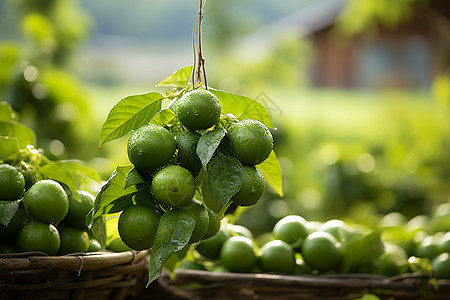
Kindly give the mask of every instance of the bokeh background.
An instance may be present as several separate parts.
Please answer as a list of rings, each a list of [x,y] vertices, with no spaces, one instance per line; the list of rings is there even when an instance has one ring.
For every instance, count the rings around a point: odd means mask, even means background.
[[[277,127],[273,133],[283,174],[284,197],[279,197],[268,188],[258,205],[243,212],[238,222],[249,227],[257,234],[269,231],[277,219],[291,213],[299,214],[310,220],[342,219],[372,226],[390,215],[392,222],[403,222],[417,215],[435,215],[449,212],[436,211],[436,207],[450,201],[450,2],[445,0],[206,0],[203,27],[203,48],[209,85],[218,88],[252,97],[267,106]],[[128,163],[124,138],[97,149],[100,129],[110,109],[123,97],[149,91],[164,91],[154,86],[173,71],[193,62],[192,33],[199,3],[193,0],[150,1],[88,0],[0,0],[0,99],[8,101],[20,114],[21,121],[36,129],[39,146],[53,159],[76,158],[97,169],[106,181],[116,165]]]

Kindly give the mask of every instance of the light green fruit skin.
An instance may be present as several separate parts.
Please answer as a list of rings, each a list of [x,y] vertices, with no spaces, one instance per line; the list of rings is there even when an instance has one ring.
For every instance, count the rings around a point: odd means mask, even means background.
[[[288,273],[294,273],[296,266],[295,252],[292,247],[288,244],[280,240],[273,240],[264,245],[261,249],[261,255],[259,256],[259,260],[261,267],[265,272]]]
[[[442,253],[436,257],[431,261],[431,265],[433,270],[437,275],[438,279],[450,279],[450,253],[445,252],[447,253]]]
[[[60,246],[58,252],[61,256],[69,253],[82,252],[87,252],[89,248],[89,237],[87,232],[76,229],[68,226],[65,226],[59,229],[60,237]]]
[[[306,238],[303,243],[301,253],[307,265],[313,269],[321,271],[326,271],[330,270],[336,266],[339,262],[341,255],[338,245],[337,241],[332,234],[325,232],[320,231],[309,234]]]
[[[60,246],[60,236],[58,230],[53,225],[35,221],[29,223],[19,232],[17,240],[17,247],[20,252],[37,251],[41,251],[49,255],[56,255]]]
[[[34,184],[25,194],[23,202],[28,212],[35,220],[50,224],[56,223],[64,219],[64,218],[68,212],[69,206],[69,202],[68,197],[63,187],[57,182],[53,180],[41,180]],[[39,209],[38,208],[45,207],[47,210]]]
[[[225,227],[233,233],[237,235],[243,236],[249,238],[253,240],[255,238],[253,234],[247,227],[240,225],[233,224],[229,224]]]
[[[306,226],[306,221],[303,217],[296,215],[289,215],[279,220],[274,226],[273,231],[273,235],[275,239],[281,240],[291,245],[296,244],[300,245],[309,232]]]
[[[25,179],[23,175],[19,170],[12,166],[7,164],[0,164],[0,200],[16,200],[22,197],[24,191],[25,185]],[[16,179],[11,186],[10,177],[14,177]]]
[[[182,209],[191,215],[196,221],[192,234],[190,238],[189,243],[195,243],[201,240],[206,233],[208,229],[209,225],[209,215],[207,209],[198,202],[196,200],[193,205],[183,208]]]
[[[432,259],[442,252],[440,242],[441,241],[433,236],[426,236],[417,246],[415,253],[415,256],[419,257]]]
[[[102,247],[98,240],[90,238],[89,241],[89,245],[88,252],[94,252],[101,251],[102,249]]]
[[[256,265],[258,260],[256,254],[255,250],[255,246],[252,240],[248,238],[241,236],[233,236],[225,241],[222,247],[221,251],[220,258],[224,266],[229,270],[233,272],[250,272],[252,268]]]
[[[194,90],[183,95],[176,103],[176,107],[179,120],[184,126],[190,130],[208,129],[217,123],[221,114],[221,107],[218,98],[210,92],[206,90]]]
[[[240,189],[232,198],[233,202],[241,206],[250,206],[255,205],[262,196],[264,192],[265,186],[265,180],[263,175],[261,171],[252,166],[243,166],[243,181]]]
[[[442,252],[445,252],[450,253],[450,232],[447,232],[442,236],[440,240],[441,248]]]
[[[108,244],[107,249],[108,250],[116,252],[120,252],[131,251],[134,250],[128,246],[124,243],[120,237],[116,237]]]
[[[206,232],[202,238],[202,240],[207,239],[215,235],[219,230],[221,225],[219,215],[214,212],[210,209],[208,208],[207,210],[209,218],[209,224],[208,228]]]
[[[320,228],[321,231],[327,232],[334,236],[338,241],[340,241],[345,240],[352,232],[354,230],[342,221],[343,220],[335,219],[334,219],[324,222]]]
[[[87,230],[87,228],[85,220],[88,213],[90,212],[94,205],[95,197],[88,192],[84,191],[79,191],[78,193],[80,198],[80,202],[73,196],[68,197],[69,203],[69,209],[67,214],[64,220],[64,222],[73,227],[82,230]],[[81,218],[78,218],[80,215],[85,217]]]
[[[267,127],[259,121],[250,119],[246,119],[233,124],[228,131],[228,135],[231,147],[232,156],[239,160],[242,164],[249,165],[254,165],[259,164],[266,160],[270,154],[273,148],[273,139],[272,135]],[[254,153],[256,148],[259,153]],[[260,146],[264,144],[264,148]]]
[[[209,238],[201,241],[197,244],[196,249],[198,253],[207,258],[214,260],[219,259],[220,255],[221,248],[225,241],[233,235],[224,227],[220,227],[220,228],[216,234]]]
[[[154,220],[157,225],[161,217],[160,213],[153,208],[153,207],[141,204],[128,207],[128,208],[123,211],[119,218],[118,227],[119,234],[122,240],[126,245],[135,250],[144,250],[152,247],[155,239],[158,225],[156,226],[147,222],[148,219]],[[136,229],[133,236],[128,228],[124,227],[130,224],[130,217],[133,221],[133,225]],[[142,240],[146,240],[146,244],[142,246]],[[143,232],[146,232],[145,237],[139,234]],[[127,233],[126,238],[123,234],[123,231]]]
[[[193,204],[193,199],[196,189],[195,177],[186,169],[180,166],[170,165],[157,172],[153,178],[152,183],[151,190],[157,201],[163,205],[178,208],[186,207]]]
[[[168,163],[175,153],[176,149],[176,143],[172,134],[166,129],[160,126],[152,124],[148,125],[145,125],[134,131],[129,137],[127,147],[127,151],[130,162],[137,168],[142,171],[148,172],[152,172],[159,167],[161,167]]]
[[[405,250],[399,246],[392,244],[385,244],[385,252],[375,261],[374,266],[373,272],[377,274],[387,276],[389,277],[401,274],[406,273],[408,269],[408,265],[407,262],[408,256]]]

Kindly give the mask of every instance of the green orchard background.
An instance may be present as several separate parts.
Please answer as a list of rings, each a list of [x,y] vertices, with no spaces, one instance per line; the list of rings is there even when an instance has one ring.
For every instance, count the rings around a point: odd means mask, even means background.
[[[339,5],[338,19],[328,24],[327,38],[337,40],[344,46],[363,38],[370,39],[413,21],[418,7],[433,9],[438,1],[340,1],[336,0],[308,1],[220,1],[208,0],[205,7],[203,44],[209,85],[256,99],[266,105],[278,130],[274,131],[275,147],[282,169],[284,197],[279,197],[269,187],[257,205],[243,212],[237,222],[246,225],[257,235],[270,230],[277,219],[294,212],[310,220],[324,220],[338,218],[373,226],[391,212],[400,212],[407,220],[419,214],[433,215],[438,204],[449,203],[450,157],[450,83],[447,60],[439,62],[441,67],[434,70],[420,68],[416,71],[425,77],[424,84],[382,87],[354,86],[350,88],[317,85],[310,68],[321,58],[310,35],[295,26],[296,20],[307,21],[301,12],[314,7],[323,13]],[[77,158],[99,171],[105,181],[116,165],[127,164],[126,137],[97,149],[100,128],[112,106],[128,95],[163,89],[153,87],[173,71],[192,62],[192,29],[198,9],[197,1],[189,0],[124,2],[75,0],[48,1],[26,0],[1,0],[0,6],[0,100],[7,100],[19,114],[22,121],[36,131],[39,145],[49,157],[56,159]],[[443,39],[441,49],[448,55],[448,40]],[[371,65],[361,61],[361,70],[370,70]],[[376,51],[376,46],[367,51]],[[351,17],[357,12],[358,18]]]

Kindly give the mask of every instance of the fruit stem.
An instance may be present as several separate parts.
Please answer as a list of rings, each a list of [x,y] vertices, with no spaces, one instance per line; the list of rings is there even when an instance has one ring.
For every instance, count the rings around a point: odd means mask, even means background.
[[[205,67],[205,60],[202,53],[202,30],[203,12],[203,8],[206,0],[200,0],[200,4],[199,11],[196,18],[194,25],[193,36],[194,66],[192,77],[192,82],[195,89],[196,86],[195,81],[201,85],[202,77],[201,79],[201,74],[203,74],[203,79],[206,91],[208,89],[207,84],[206,72]],[[196,48],[195,41],[195,35],[197,28],[198,24],[198,45]]]

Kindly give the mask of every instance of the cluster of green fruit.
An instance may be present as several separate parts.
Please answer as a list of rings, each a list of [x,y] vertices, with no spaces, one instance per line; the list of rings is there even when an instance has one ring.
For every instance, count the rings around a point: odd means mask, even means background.
[[[229,224],[221,227],[216,235],[197,244],[194,252],[183,260],[179,268],[205,269],[213,271],[285,273],[293,274],[369,273],[385,276],[394,276],[415,271],[433,271],[439,278],[450,279],[450,232],[441,232],[425,237],[421,240],[416,242],[415,246],[411,252],[389,239],[388,235],[391,228],[387,227],[368,232],[359,226],[348,225],[341,220],[334,219],[323,223],[311,221],[306,221],[303,217],[296,215],[290,215],[281,219],[276,223],[271,232],[255,239],[249,230],[243,226]]]
[[[54,180],[48,179],[37,180],[31,173],[8,164],[0,164],[0,197],[3,207],[16,210],[12,217],[6,225],[0,222],[0,253],[9,253],[35,251],[41,251],[49,255],[60,255],[77,252],[99,251],[102,247],[97,240],[89,237],[85,221],[87,215],[93,207],[95,197],[87,191],[78,191],[79,199],[75,197],[69,188],[64,188],[62,184]]]
[[[242,179],[230,202],[242,206],[255,205],[262,195],[265,187],[264,175],[254,166],[268,159],[273,147],[273,138],[268,128],[258,120],[246,119],[239,121],[234,118],[227,119],[222,116],[221,105],[217,96],[207,90],[195,89],[172,101],[168,107],[174,114],[179,123],[175,126],[161,126],[154,124],[144,125],[132,132],[128,140],[127,151],[129,159],[143,184],[149,187],[149,192],[144,199],[135,199],[134,203],[125,208],[119,217],[118,230],[121,238],[126,245],[135,250],[149,249],[153,246],[162,214],[170,214],[180,210],[188,213],[196,222],[189,240],[191,244],[212,236],[219,230],[221,215],[226,205],[218,200],[209,189],[214,189],[214,180],[208,180],[209,171],[214,169],[216,174],[223,173],[232,168],[241,169],[241,173],[237,173]],[[204,139],[205,149],[210,149],[215,140],[219,143],[212,152],[202,152],[200,139],[209,134],[224,134],[218,139]]]

